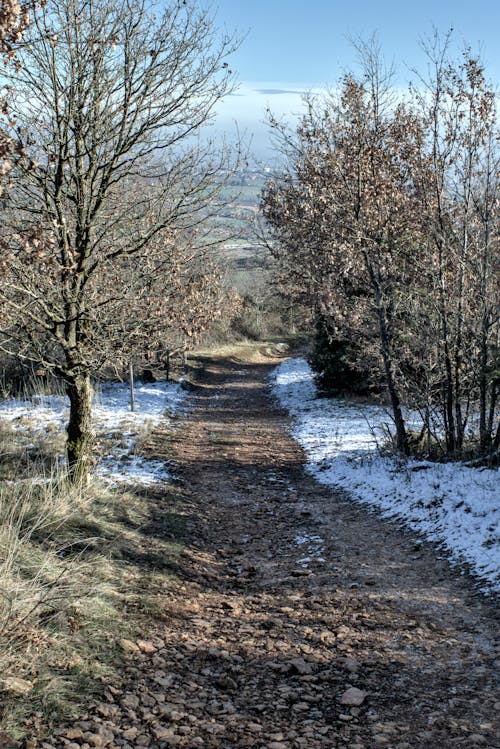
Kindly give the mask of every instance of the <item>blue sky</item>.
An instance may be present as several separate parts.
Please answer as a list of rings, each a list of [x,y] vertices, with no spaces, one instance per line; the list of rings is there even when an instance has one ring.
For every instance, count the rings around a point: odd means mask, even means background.
[[[301,109],[300,91],[333,87],[343,72],[354,67],[356,55],[348,37],[362,37],[367,39],[376,31],[387,61],[394,61],[397,67],[397,84],[404,85],[408,79],[407,67],[425,68],[425,60],[419,46],[419,39],[432,33],[433,26],[444,33],[452,26],[458,48],[466,42],[475,51],[480,51],[490,77],[498,84],[500,80],[500,53],[499,49],[500,3],[489,0],[418,0],[408,3],[403,0],[384,0],[380,2],[364,0],[217,0],[209,5],[216,14],[217,25],[245,37],[229,63],[237,73],[240,86],[237,95],[230,97],[220,106],[217,126],[230,129],[237,120],[240,129],[253,134],[253,146],[258,156],[269,157],[266,128],[263,124],[266,106],[280,116],[294,117]]]

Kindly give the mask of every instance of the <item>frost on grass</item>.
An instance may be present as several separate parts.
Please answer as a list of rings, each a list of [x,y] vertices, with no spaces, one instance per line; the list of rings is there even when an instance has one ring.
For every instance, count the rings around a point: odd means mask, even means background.
[[[347,400],[318,398],[311,369],[304,359],[291,359],[280,365],[272,376],[273,392],[294,419],[293,435],[304,448],[308,459],[308,469],[321,483],[346,489],[355,499],[376,508],[383,517],[401,520],[413,530],[445,548],[454,564],[460,567],[467,563],[469,569],[483,581],[485,592],[500,590],[500,546],[498,534],[499,506],[499,474],[498,470],[471,468],[459,463],[440,463],[392,458],[382,455],[378,448],[390,420],[385,408],[352,403]]]
[[[165,413],[172,415],[180,408],[185,393],[178,384],[160,382],[148,384],[138,383],[135,392],[135,410],[131,413],[128,383],[107,383],[97,390],[94,402],[93,419],[96,436],[102,452],[95,473],[112,485],[132,483],[147,486],[170,477],[163,461],[146,459],[135,454],[136,443],[141,432],[156,425]],[[32,437],[44,436],[51,432],[64,430],[68,419],[69,405],[66,397],[41,395],[29,400],[8,399],[0,404],[0,418],[8,422],[28,440],[27,447]]]

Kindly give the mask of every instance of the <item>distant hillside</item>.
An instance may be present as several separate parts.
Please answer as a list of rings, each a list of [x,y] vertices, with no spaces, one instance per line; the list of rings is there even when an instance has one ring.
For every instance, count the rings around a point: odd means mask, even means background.
[[[227,202],[215,224],[217,229],[230,234],[230,238],[224,242],[220,249],[221,255],[226,263],[230,282],[241,292],[246,292],[264,281],[267,275],[268,255],[258,243],[255,231],[255,222],[258,212],[261,192],[270,170],[247,168],[231,178],[230,183],[223,189],[222,198]]]

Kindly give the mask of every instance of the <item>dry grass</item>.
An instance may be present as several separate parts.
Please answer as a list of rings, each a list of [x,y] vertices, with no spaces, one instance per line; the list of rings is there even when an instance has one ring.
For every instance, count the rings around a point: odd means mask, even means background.
[[[0,609],[0,667],[3,680],[1,729],[18,738],[26,731],[36,731],[37,722],[71,715],[100,685],[102,677],[111,677],[123,659],[118,642],[121,637],[133,638],[147,635],[152,618],[161,616],[166,593],[174,578],[179,563],[184,523],[179,492],[169,486],[147,491],[131,487],[126,491],[111,490],[96,481],[88,487],[74,487],[50,470],[57,447],[38,444],[30,455],[24,448],[18,434],[3,424],[0,433]],[[21,678],[32,684],[32,689],[20,698],[5,687],[9,677]],[[166,435],[159,435],[158,444],[165,441]]]
[[[211,360],[226,359],[232,360],[236,363],[269,363],[274,359],[281,359],[286,356],[290,355],[295,340],[288,340],[283,338],[274,340],[254,342],[256,341],[245,341],[234,343],[230,343],[205,349],[200,348],[190,353],[190,359],[207,359]]]
[[[59,469],[61,457],[64,453],[64,434],[54,429],[44,429],[36,428],[23,416],[23,429],[17,429],[12,425],[0,419],[0,481],[16,481],[20,478],[26,479],[44,476],[49,478]]]

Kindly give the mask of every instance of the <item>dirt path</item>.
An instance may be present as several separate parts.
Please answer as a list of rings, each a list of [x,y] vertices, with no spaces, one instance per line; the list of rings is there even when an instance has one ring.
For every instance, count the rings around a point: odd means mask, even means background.
[[[222,363],[212,364],[191,396],[192,413],[173,439],[179,476],[193,509],[192,533],[199,541],[185,552],[186,578],[166,603],[166,624],[139,643],[121,684],[108,690],[106,700],[93,708],[86,721],[76,723],[54,746],[169,747],[300,749],[369,749],[373,747],[447,749],[500,746],[495,715],[500,705],[494,689],[499,660],[493,641],[495,622],[493,605],[476,593],[471,582],[455,573],[432,550],[389,523],[379,521],[362,508],[320,486],[304,472],[302,450],[287,436],[288,420],[272,403],[265,383],[270,364]]]

